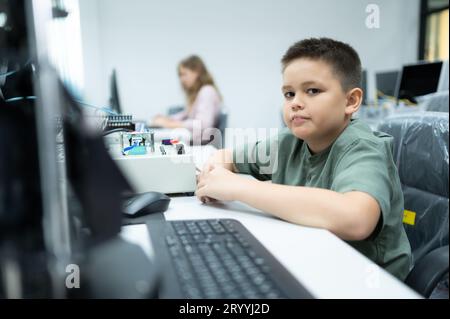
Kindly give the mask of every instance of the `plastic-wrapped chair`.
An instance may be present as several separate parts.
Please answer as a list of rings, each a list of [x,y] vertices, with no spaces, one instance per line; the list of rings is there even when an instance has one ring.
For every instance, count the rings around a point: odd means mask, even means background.
[[[443,91],[429,94],[424,96],[420,98],[419,102],[423,109],[427,111],[442,112],[449,112],[449,91],[447,90],[448,91]]]
[[[411,245],[413,257],[413,268],[406,279],[406,283],[425,297],[429,297],[433,290],[448,273],[449,257],[448,258],[449,228],[449,120],[447,113],[433,112],[420,112],[390,116],[378,125],[378,130],[394,136],[394,156],[402,185],[405,209],[409,215],[404,224]]]

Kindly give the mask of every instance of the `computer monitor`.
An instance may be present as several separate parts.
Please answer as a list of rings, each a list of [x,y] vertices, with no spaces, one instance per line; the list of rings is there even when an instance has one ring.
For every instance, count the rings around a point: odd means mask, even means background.
[[[447,60],[443,62],[443,65],[440,78],[438,89],[438,91],[448,91],[449,89],[449,61]]]
[[[76,101],[60,79],[46,57],[47,40],[43,31],[51,18],[51,1],[34,0],[29,2],[30,22],[33,27],[33,33],[30,38],[35,43],[32,55],[38,66],[34,82],[36,101],[36,117],[42,191],[43,208],[49,223],[49,240],[54,246],[49,250],[56,255],[63,254],[70,255],[70,247],[73,243],[71,236],[74,209],[78,206],[81,213],[76,215],[90,234],[90,240],[95,243],[101,242],[113,237],[119,233],[122,222],[122,194],[133,191],[104,146],[103,135],[99,128],[95,130]],[[71,190],[77,202],[72,206],[67,200]]]
[[[363,91],[363,98],[362,105],[367,105],[369,99],[366,97],[368,97],[367,84],[367,70],[363,70],[361,76],[361,88]]]
[[[412,65],[405,65],[402,70],[400,78],[399,84],[396,90],[396,95],[397,99],[407,99],[416,104],[416,97],[436,92],[438,88],[443,61],[427,63],[426,62]]]
[[[36,134],[36,109],[34,99],[22,98],[29,94],[28,87],[20,84],[28,81],[31,74],[19,72],[17,76],[16,86],[14,90],[15,94],[20,94],[17,98],[6,101],[0,98],[0,150],[0,177],[0,270],[2,265],[2,245],[4,241],[21,250],[36,251],[44,249],[42,222],[42,200],[41,195],[42,191],[39,171],[38,142]],[[1,279],[0,281],[0,297],[1,295]],[[27,236],[22,235],[27,232]]]
[[[82,208],[85,225],[89,230],[93,242],[103,241],[115,236],[120,230],[122,222],[122,209],[123,195],[133,192],[132,188],[112,159],[104,144],[103,135],[100,130],[94,131],[90,127],[80,107],[60,81],[57,88],[62,97],[62,116],[64,135],[65,166],[67,173],[68,180]]]
[[[27,41],[29,34],[26,21],[26,5],[25,1],[0,0],[0,14],[3,22],[0,26],[0,62],[1,66],[0,87],[0,248],[0,269],[2,269],[2,245],[4,240],[23,252],[40,250],[44,248],[42,225],[42,205],[38,150],[37,144],[36,109],[32,84],[33,68],[30,57],[30,48]],[[28,233],[28,237],[23,236],[24,231]]]
[[[48,152],[45,141],[40,134],[42,127],[39,123],[42,112],[48,112],[39,107],[35,97],[36,88],[31,80],[36,79],[33,66],[36,61],[36,37],[38,33],[35,22],[40,18],[32,19],[30,7],[38,11],[36,2],[24,0],[0,0],[0,13],[5,24],[0,25],[0,59],[6,70],[2,83],[2,96],[0,100],[0,160],[0,271],[2,275],[0,282],[0,298],[46,298],[52,295],[59,297],[53,290],[52,279],[56,277],[49,276],[49,268],[54,265],[49,257],[60,252],[61,237],[55,238],[59,242],[52,242],[50,238],[54,228],[48,226],[51,209],[47,210],[51,205],[60,216],[59,206],[49,201],[53,190],[52,185],[41,169],[48,164],[42,156]],[[38,4],[40,8],[45,7],[44,0]],[[47,191],[47,195],[42,195]]]
[[[113,69],[110,79],[110,96],[109,103],[112,110],[118,114],[122,114],[122,109],[120,101],[117,77],[117,73],[115,69]]]
[[[132,189],[110,156],[103,142],[103,135],[86,123],[87,118],[58,77],[56,71],[50,67],[47,56],[46,28],[51,18],[52,4],[51,0],[10,0],[12,7],[21,11],[29,31],[26,38],[31,48],[25,56],[37,64],[36,73],[32,78],[33,99],[26,98],[16,99],[10,102],[0,100],[0,147],[5,152],[0,152],[0,269],[9,262],[8,270],[4,274],[9,281],[0,280],[0,298],[66,298],[72,293],[100,298],[133,298],[147,296],[149,291],[155,287],[152,267],[142,250],[120,239],[118,235],[121,230],[123,195]],[[64,290],[67,276],[64,268],[70,264],[80,265],[81,289]],[[18,84],[28,81],[15,81],[15,92],[23,93]],[[142,290],[135,284],[142,281],[149,288]],[[20,72],[16,76],[29,77],[28,73]],[[30,95],[27,88],[22,95]],[[8,245],[3,245],[3,239],[7,239]],[[4,247],[9,249],[4,256]]]
[[[376,73],[376,80],[377,98],[386,97],[384,96],[391,97],[395,97],[395,93],[399,76],[400,71],[398,70],[393,70],[395,71],[380,72]]]

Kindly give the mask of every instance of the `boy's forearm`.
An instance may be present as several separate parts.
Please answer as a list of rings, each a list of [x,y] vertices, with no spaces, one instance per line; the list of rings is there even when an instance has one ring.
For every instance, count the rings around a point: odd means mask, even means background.
[[[254,180],[242,179],[240,187],[236,187],[235,195],[233,194],[234,200],[238,200],[263,211],[270,213],[280,218],[297,224],[314,227],[323,228],[329,230],[344,240],[362,240],[369,236],[372,231],[371,227],[367,228],[367,220],[361,217],[361,212],[358,206],[349,196],[329,190],[324,189],[266,183]]]

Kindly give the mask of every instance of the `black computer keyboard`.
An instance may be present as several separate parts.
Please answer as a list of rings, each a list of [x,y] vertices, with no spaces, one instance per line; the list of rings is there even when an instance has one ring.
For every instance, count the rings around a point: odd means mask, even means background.
[[[188,298],[305,298],[312,297],[303,287],[257,240],[242,224],[235,220],[229,219],[220,219],[218,220],[196,220],[170,221],[166,222],[165,243],[181,292],[180,296]]]

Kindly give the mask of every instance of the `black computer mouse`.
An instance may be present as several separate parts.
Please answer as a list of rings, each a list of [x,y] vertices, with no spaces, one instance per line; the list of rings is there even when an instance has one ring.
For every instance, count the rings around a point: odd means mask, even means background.
[[[170,199],[167,195],[159,192],[146,192],[129,197],[124,203],[123,208],[123,213],[128,217],[137,217],[146,215],[154,213],[162,212],[166,211],[169,205]]]

